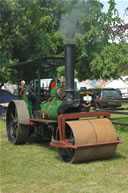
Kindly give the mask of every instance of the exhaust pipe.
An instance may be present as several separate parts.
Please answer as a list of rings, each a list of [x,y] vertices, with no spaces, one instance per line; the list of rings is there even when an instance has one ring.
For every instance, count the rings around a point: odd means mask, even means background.
[[[67,103],[71,103],[73,101],[74,95],[74,72],[75,56],[75,45],[73,44],[67,44],[64,46],[65,62],[65,66],[66,82],[66,98],[65,98]]]

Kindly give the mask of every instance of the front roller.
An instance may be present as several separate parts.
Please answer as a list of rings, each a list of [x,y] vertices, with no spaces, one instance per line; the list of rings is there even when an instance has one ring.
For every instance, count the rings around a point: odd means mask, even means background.
[[[15,101],[11,101],[9,104],[7,112],[6,124],[7,128],[7,133],[8,139],[11,143],[16,144],[24,144],[26,142],[30,132],[29,127],[27,124],[26,125],[24,124],[28,122],[29,118],[29,114],[28,110],[27,105],[23,100],[13,100]]]
[[[59,147],[59,154],[63,161],[73,163],[88,161],[99,159],[103,159],[110,158],[114,155],[116,151],[117,145],[120,142],[117,137],[116,132],[114,127],[108,118],[104,118],[103,114],[102,113],[98,114],[96,112],[96,114],[101,116],[102,114],[103,118],[101,119],[79,120],[69,120],[67,115],[67,117],[63,120],[62,118],[61,127],[61,131],[60,140],[58,144],[57,145],[57,141],[53,141],[53,146]],[[65,127],[64,125],[64,120],[68,119],[65,123]],[[87,113],[85,113],[86,115],[87,117]],[[91,115],[91,113],[88,114]]]

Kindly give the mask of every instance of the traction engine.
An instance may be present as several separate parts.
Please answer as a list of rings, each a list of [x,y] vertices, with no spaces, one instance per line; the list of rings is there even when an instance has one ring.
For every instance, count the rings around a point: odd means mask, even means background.
[[[117,145],[120,141],[119,137],[117,137],[115,129],[110,120],[110,113],[106,112],[89,112],[89,107],[83,111],[81,107],[82,103],[84,102],[91,105],[94,101],[93,97],[93,93],[87,91],[76,91],[74,87],[74,74],[75,52],[75,45],[69,44],[65,46],[65,64],[66,80],[60,81],[56,84],[56,87],[52,88],[49,93],[43,93],[37,97],[33,90],[27,88],[23,90],[22,95],[22,99],[18,100],[14,100],[9,103],[6,122],[8,139],[11,143],[16,144],[22,144],[26,143],[30,135],[34,134],[42,136],[42,141],[46,136],[50,141],[50,145],[57,148],[60,156],[63,161],[73,163],[89,161],[99,159],[111,158],[116,152]]]

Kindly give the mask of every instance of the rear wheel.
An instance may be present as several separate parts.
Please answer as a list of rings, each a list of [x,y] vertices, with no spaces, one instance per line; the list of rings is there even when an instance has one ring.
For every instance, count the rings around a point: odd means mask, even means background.
[[[16,144],[24,144],[27,140],[28,136],[29,138],[30,129],[28,125],[24,125],[24,123],[28,121],[29,117],[29,113],[28,111],[27,104],[22,100],[15,100],[10,102],[8,107],[7,114],[6,122],[7,132],[8,139],[11,143]]]

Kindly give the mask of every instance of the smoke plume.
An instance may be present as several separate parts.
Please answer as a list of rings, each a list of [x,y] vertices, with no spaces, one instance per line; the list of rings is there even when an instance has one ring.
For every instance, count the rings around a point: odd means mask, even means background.
[[[88,13],[89,7],[90,5],[89,0],[80,0],[82,1],[77,1],[76,5],[74,6],[75,8],[70,11],[71,12],[66,14],[66,15],[61,18],[60,23],[60,30],[61,34],[65,37],[66,41],[66,42],[71,43],[73,43],[73,39],[74,39],[76,33],[80,33],[80,22],[81,18],[87,15]]]

